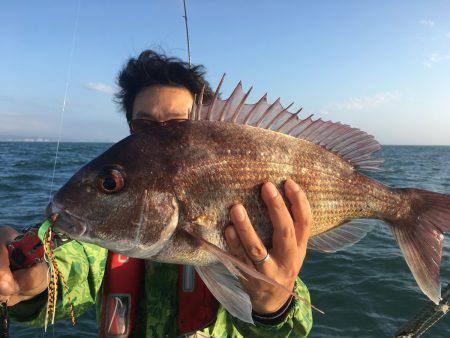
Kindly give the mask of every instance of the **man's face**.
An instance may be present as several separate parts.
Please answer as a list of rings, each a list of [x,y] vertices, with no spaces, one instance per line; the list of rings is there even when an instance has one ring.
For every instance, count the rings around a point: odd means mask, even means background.
[[[184,119],[188,118],[188,114],[193,104],[193,96],[186,88],[182,87],[156,85],[143,88],[137,95],[134,101],[132,112],[132,120],[146,120],[158,122],[162,122],[174,119]],[[132,123],[132,133],[138,130],[138,124]]]

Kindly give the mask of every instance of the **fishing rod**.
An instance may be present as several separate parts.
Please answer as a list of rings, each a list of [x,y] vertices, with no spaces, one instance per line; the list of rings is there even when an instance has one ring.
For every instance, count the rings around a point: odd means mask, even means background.
[[[401,328],[396,332],[395,337],[398,338],[413,338],[422,336],[426,331],[436,324],[449,312],[450,308],[450,282],[443,290],[441,296],[442,299],[438,305],[433,303],[426,306],[410,320]]]
[[[186,0],[183,0],[184,11],[184,15],[183,17],[185,21],[185,25],[186,37],[187,46],[188,60],[189,66],[191,66],[191,59],[190,42],[188,25],[187,8],[186,4]]]
[[[186,290],[187,289],[191,288],[194,282],[195,278],[195,269],[193,266],[189,265],[185,265],[185,268],[183,274],[183,286]],[[189,67],[191,67],[191,60],[190,39],[188,25],[188,20],[187,11],[186,0],[183,0],[184,14],[183,19],[184,17],[185,25],[186,38],[187,50]]]

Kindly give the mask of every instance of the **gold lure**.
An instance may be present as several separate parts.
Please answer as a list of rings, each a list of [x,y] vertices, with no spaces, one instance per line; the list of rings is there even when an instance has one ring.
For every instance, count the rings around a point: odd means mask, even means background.
[[[45,320],[45,330],[46,332],[50,316],[51,318],[51,324],[54,324],[56,305],[57,301],[58,289],[58,280],[60,280],[64,290],[66,293],[68,298],[69,308],[71,316],[72,325],[75,325],[76,323],[73,307],[69,294],[69,290],[66,282],[62,274],[61,274],[53,254],[52,244],[52,240],[53,234],[52,229],[53,221],[52,224],[47,230],[44,236],[44,240],[43,242],[45,255],[46,259],[49,264],[49,270],[50,278],[48,288],[48,297],[46,313]]]

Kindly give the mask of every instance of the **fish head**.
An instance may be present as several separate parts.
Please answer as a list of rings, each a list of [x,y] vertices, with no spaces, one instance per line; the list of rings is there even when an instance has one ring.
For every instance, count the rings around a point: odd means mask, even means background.
[[[47,217],[53,216],[54,227],[72,239],[95,244],[116,252],[132,257],[147,258],[159,252],[170,239],[175,230],[178,223],[178,206],[175,196],[161,182],[160,168],[152,164],[152,157],[145,158],[151,150],[142,151],[144,145],[139,135],[132,135],[113,146],[104,153],[80,169],[55,195],[47,210]]]

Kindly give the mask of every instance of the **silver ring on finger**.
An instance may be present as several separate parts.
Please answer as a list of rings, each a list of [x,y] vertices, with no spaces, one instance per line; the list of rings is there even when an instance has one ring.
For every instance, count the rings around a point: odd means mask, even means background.
[[[265,257],[259,260],[252,262],[257,266],[264,264],[270,257],[269,252],[267,252]]]

